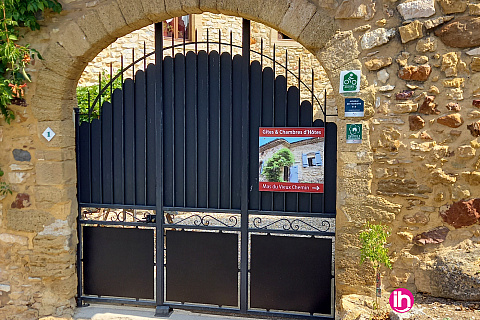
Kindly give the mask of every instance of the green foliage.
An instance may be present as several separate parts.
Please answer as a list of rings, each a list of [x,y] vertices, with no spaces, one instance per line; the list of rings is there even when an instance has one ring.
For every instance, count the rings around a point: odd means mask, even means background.
[[[4,196],[8,194],[12,194],[12,191],[10,187],[7,183],[3,182],[0,182],[0,195]],[[1,178],[4,174],[4,171],[0,168],[0,176]]]
[[[21,38],[20,33],[21,28],[25,27],[34,30],[40,29],[38,18],[42,11],[49,10],[59,13],[62,9],[61,4],[56,0],[2,0],[0,3],[0,112],[4,117],[8,124],[14,119],[14,114],[7,106],[13,103],[24,104],[23,96],[26,83],[31,81],[29,76],[26,71],[26,67],[36,58],[43,59],[38,51],[32,48],[28,44],[19,46],[18,42]]]
[[[95,100],[99,93],[99,88],[98,84],[93,86],[77,87],[76,91],[77,95],[78,108],[80,109],[81,121],[88,121],[89,96],[90,94],[90,104],[93,104],[94,100]],[[122,87],[121,77],[117,77],[114,81],[113,79],[112,87],[108,87],[102,92],[101,99],[102,103],[106,101],[111,101],[111,92]],[[109,84],[111,78],[104,73],[101,80],[101,85],[102,89]],[[100,106],[98,102],[92,111],[91,115],[92,115],[91,119],[96,118],[100,115]]]
[[[377,224],[372,224],[368,222],[364,225],[364,229],[360,232],[359,236],[361,243],[361,264],[367,259],[371,261],[374,265],[374,268],[377,270],[380,266],[382,264],[391,269],[392,267],[390,259],[388,255],[388,249],[384,247],[387,242],[387,238],[390,234],[388,227],[383,225]]]
[[[267,162],[263,169],[262,173],[264,174],[268,181],[273,182],[284,182],[282,175],[281,177],[282,168],[286,166],[291,166],[294,162],[294,156],[292,152],[287,148],[283,148],[275,153]]]

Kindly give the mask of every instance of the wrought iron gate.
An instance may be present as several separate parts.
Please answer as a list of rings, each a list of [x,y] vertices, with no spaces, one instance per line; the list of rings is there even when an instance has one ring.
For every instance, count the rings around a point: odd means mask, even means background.
[[[164,48],[160,23],[156,27],[156,50],[122,69],[117,78],[143,61],[145,67],[123,82],[122,89],[111,90],[114,77],[101,91],[113,90],[111,102],[102,102],[100,94],[86,115],[76,113],[79,218],[78,277],[78,305],[91,301],[97,301],[157,306],[157,315],[166,314],[172,308],[236,312],[257,315],[274,315],[315,318],[334,317],[333,249],[336,193],[336,124],[313,119],[313,104],[318,103],[311,88],[311,101],[300,101],[301,88],[308,86],[285,66],[259,52],[260,61],[250,62],[250,24],[244,19],[243,47],[228,43],[201,42],[177,44]],[[324,194],[259,192],[259,127],[325,127]],[[264,67],[263,58],[273,60],[273,66],[284,68],[285,75],[276,76],[274,68]],[[296,77],[299,86],[287,87],[287,77]],[[146,58],[155,54],[156,63],[146,66]],[[96,104],[102,106],[99,117],[92,116]],[[242,55],[232,55],[233,48],[241,48]],[[195,45],[195,51],[186,51],[186,45]],[[206,45],[207,51],[197,50],[197,45]],[[172,50],[172,56],[163,56],[164,50]],[[230,52],[221,52],[222,46],[230,48]],[[325,105],[318,104],[325,116]],[[219,51],[209,49],[218,44]],[[184,51],[174,55],[176,48]]]

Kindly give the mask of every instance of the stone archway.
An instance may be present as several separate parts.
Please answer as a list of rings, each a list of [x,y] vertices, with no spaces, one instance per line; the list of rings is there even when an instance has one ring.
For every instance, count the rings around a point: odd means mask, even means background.
[[[188,13],[216,12],[243,17],[271,26],[301,43],[316,56],[324,67],[336,92],[340,69],[361,69],[357,44],[352,32],[338,32],[333,10],[307,0],[262,1],[156,0],[126,0],[88,1],[65,2],[64,11],[60,16],[46,17],[44,28],[39,32],[26,34],[26,40],[41,51],[45,59],[35,64],[34,79],[27,96],[28,107],[24,110],[16,109],[18,122],[4,130],[4,139],[10,139],[11,148],[28,148],[22,145],[31,145],[31,172],[12,172],[19,180],[17,191],[30,195],[29,209],[5,209],[0,230],[2,239],[10,245],[3,250],[9,257],[7,265],[13,267],[0,276],[0,283],[7,282],[0,300],[15,301],[1,310],[8,316],[15,314],[25,319],[68,314],[72,310],[76,291],[75,260],[76,243],[75,222],[77,211],[75,196],[76,186],[74,125],[72,119],[72,109],[76,106],[75,93],[76,84],[86,64],[118,37],[152,23]],[[366,203],[372,206],[389,207],[385,210],[396,210],[369,197],[372,160],[368,138],[361,145],[351,146],[339,142],[339,193],[337,207],[348,206],[354,207]],[[356,291],[364,291],[365,281],[348,261],[353,254],[348,250],[354,245],[357,228],[349,226],[349,218],[339,214],[337,221],[336,268],[337,296]],[[362,97],[365,101],[367,118],[373,114],[374,92],[363,83]],[[40,135],[48,126],[56,133],[56,138],[48,143]],[[353,165],[363,165],[362,171],[348,169]],[[342,105],[344,99],[337,95],[337,104]],[[344,132],[344,124],[339,122],[339,132]],[[17,290],[22,286],[26,286],[23,292]]]

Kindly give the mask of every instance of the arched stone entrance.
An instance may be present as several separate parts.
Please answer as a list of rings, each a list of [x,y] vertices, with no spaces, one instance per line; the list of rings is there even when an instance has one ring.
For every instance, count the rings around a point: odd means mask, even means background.
[[[39,32],[26,34],[26,40],[41,52],[45,60],[36,62],[33,82],[28,93],[26,110],[16,109],[19,122],[4,130],[4,139],[13,139],[11,143],[15,148],[17,139],[26,139],[32,146],[34,172],[31,177],[23,175],[24,180],[17,189],[31,194],[31,211],[4,209],[4,225],[0,225],[3,236],[10,245],[4,249],[12,262],[0,278],[0,284],[5,279],[10,279],[11,286],[0,298],[7,301],[16,301],[0,310],[8,316],[15,314],[24,319],[68,314],[73,307],[76,290],[75,261],[76,238],[75,225],[77,210],[75,195],[76,186],[74,124],[72,120],[72,109],[76,106],[75,93],[76,84],[88,61],[117,38],[152,23],[188,13],[215,12],[239,16],[266,24],[296,40],[314,53],[324,67],[336,92],[338,88],[339,69],[361,69],[357,44],[352,32],[340,32],[335,20],[333,8],[322,7],[315,1],[300,0],[236,1],[113,0],[109,1],[72,1],[64,4],[64,12],[58,16],[46,17],[43,29]],[[339,142],[337,208],[349,204],[353,196],[356,207],[368,202],[372,206],[387,207],[387,211],[397,208],[365,196],[370,193],[371,165],[369,138],[365,136],[363,144],[351,146]],[[337,297],[347,293],[363,291],[367,281],[347,261],[357,254],[348,250],[356,240],[357,227],[350,227],[347,216],[339,215],[337,220],[336,271]],[[373,114],[374,92],[365,86],[363,80],[361,96],[365,102],[366,118]],[[56,138],[49,142],[41,139],[41,134],[48,126],[56,133]],[[364,166],[361,171],[348,169],[351,164]],[[344,124],[340,119],[339,132],[344,132]],[[337,95],[337,103],[343,106],[343,98]],[[23,291],[15,289],[23,286]]]

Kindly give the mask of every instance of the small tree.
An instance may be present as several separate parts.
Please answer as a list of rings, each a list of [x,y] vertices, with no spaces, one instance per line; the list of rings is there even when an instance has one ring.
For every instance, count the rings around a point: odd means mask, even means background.
[[[282,148],[273,155],[267,162],[265,167],[264,167],[262,172],[265,176],[269,182],[282,182],[284,181],[281,175],[281,171],[283,167],[287,166],[291,166],[294,162],[294,155],[290,150],[286,148]]]
[[[390,259],[388,255],[388,249],[384,247],[387,242],[387,238],[390,234],[389,227],[379,224],[372,224],[368,221],[359,235],[361,246],[360,250],[361,254],[361,264],[367,259],[373,263],[377,283],[376,290],[376,307],[378,307],[378,301],[380,282],[381,276],[379,270],[382,264],[391,269],[392,267]]]

